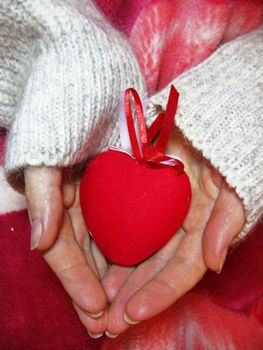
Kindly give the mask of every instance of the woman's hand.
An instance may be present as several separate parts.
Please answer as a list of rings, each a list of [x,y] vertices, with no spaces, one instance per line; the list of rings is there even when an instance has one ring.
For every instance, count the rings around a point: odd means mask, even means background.
[[[189,176],[192,188],[192,199],[189,212],[181,228],[167,244],[154,255],[136,267],[126,268],[115,265],[110,268],[102,280],[108,300],[112,304],[109,311],[108,336],[113,337],[123,332],[132,324],[148,319],[162,312],[197,284],[203,276],[208,268],[220,273],[229,247],[244,225],[244,209],[241,201],[237,196],[234,190],[229,188],[223,178],[198,154],[185,142],[182,136],[178,131],[174,130],[167,150],[167,154],[174,154],[183,159],[186,171]]]
[[[49,265],[58,277],[65,289],[73,300],[73,304],[82,322],[89,332],[91,336],[103,334],[107,327],[107,302],[105,294],[100,281],[108,268],[106,261],[90,238],[83,219],[79,203],[79,185],[72,183],[66,173],[59,168],[35,167],[30,167],[25,170],[25,190],[32,226],[32,234],[31,245],[34,250],[36,248],[42,251],[45,259]]]

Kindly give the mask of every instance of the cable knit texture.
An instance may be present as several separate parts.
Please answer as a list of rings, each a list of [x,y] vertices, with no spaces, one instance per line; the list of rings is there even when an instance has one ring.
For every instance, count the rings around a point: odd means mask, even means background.
[[[27,165],[66,166],[76,164],[101,151],[109,145],[116,143],[118,135],[116,127],[116,108],[121,91],[132,85],[144,94],[144,85],[138,64],[129,46],[119,33],[110,26],[91,1],[86,4],[85,9],[81,8],[79,1],[25,0],[2,0],[0,6],[0,45],[1,49],[0,58],[0,125],[10,129],[6,157],[6,173],[11,184],[18,190],[23,186],[23,170]]]
[[[247,216],[247,222],[239,238],[243,237],[259,219],[263,209],[263,138],[263,44],[263,28],[222,46],[203,63],[178,77],[172,82],[180,92],[179,105],[175,122],[189,141],[224,175],[229,185],[235,189],[237,193],[243,200]],[[152,97],[148,112],[149,122],[153,119],[160,110],[165,108],[169,91],[168,87]]]

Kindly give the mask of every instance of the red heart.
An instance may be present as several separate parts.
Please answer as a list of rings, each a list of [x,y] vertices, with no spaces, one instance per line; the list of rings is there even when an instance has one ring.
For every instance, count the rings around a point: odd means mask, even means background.
[[[118,151],[109,150],[95,157],[88,166],[85,172],[80,185],[80,202],[86,224],[92,235],[94,240],[104,255],[113,262],[122,265],[128,266],[136,264],[144,260],[162,247],[174,234],[182,224],[189,208],[191,197],[191,189],[189,179],[184,171],[177,176],[172,166],[162,166],[147,162],[140,162],[126,154]]]

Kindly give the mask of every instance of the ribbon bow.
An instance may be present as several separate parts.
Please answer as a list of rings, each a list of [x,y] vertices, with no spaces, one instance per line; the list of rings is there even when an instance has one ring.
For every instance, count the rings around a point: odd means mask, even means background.
[[[134,88],[130,88],[126,89],[124,97],[124,106],[120,105],[120,125],[122,145],[122,149],[113,148],[113,149],[127,153],[137,159],[138,161],[151,162],[161,166],[172,166],[177,174],[181,173],[184,169],[184,166],[182,162],[179,158],[169,155],[164,154],[165,149],[170,135],[178,103],[179,94],[172,84],[165,112],[159,114],[148,130],[146,127],[142,103],[138,93]],[[137,126],[137,133],[134,125],[130,95],[132,95],[134,102],[136,112]],[[159,133],[158,140],[154,143],[153,142]],[[130,148],[132,149],[132,154],[130,154]],[[125,120],[123,116],[125,110]]]

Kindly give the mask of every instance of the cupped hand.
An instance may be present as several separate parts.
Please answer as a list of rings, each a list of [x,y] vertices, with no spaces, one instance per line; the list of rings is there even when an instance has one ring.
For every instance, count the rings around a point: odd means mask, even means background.
[[[48,264],[58,277],[65,289],[72,299],[75,308],[82,322],[89,332],[91,336],[97,337],[105,331],[107,326],[107,302],[105,294],[100,281],[107,269],[107,265],[106,261],[90,238],[83,219],[79,203],[79,185],[72,182],[66,172],[58,168],[38,167],[30,167],[25,170],[25,192],[28,204],[30,218],[32,225],[32,229],[31,248],[41,250]]]
[[[228,248],[243,227],[245,219],[243,205],[233,189],[229,188],[224,179],[207,162],[201,155],[195,152],[191,146],[186,143],[179,131],[174,130],[166,153],[178,155],[184,162],[186,171],[190,179],[192,190],[192,200],[188,214],[181,228],[163,248],[151,257],[137,266],[128,268],[114,265],[108,270],[103,279],[103,285],[110,303],[108,327],[107,333],[109,337],[114,337],[124,331],[131,325],[148,319],[164,311],[198,283],[208,269],[220,272],[226,257]]]

